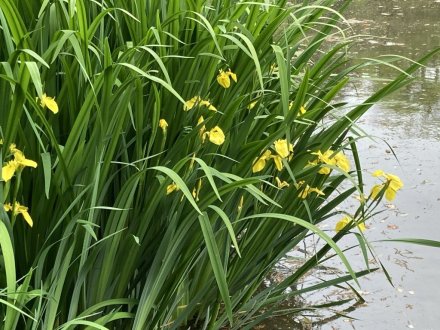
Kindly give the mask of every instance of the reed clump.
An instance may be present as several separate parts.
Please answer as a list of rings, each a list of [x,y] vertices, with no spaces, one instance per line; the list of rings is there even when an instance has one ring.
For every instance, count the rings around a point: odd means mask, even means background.
[[[323,0],[307,5],[286,6],[286,1],[216,1],[200,0],[172,1],[74,1],[0,1],[0,126],[1,130],[0,233],[1,253],[0,274],[0,313],[6,329],[177,329],[190,327],[204,329],[248,329],[267,317],[279,302],[302,292],[286,292],[331,251],[340,259],[348,274],[323,283],[322,287],[354,280],[370,271],[354,271],[337,243],[343,236],[356,232],[365,253],[364,225],[383,196],[391,199],[402,186],[401,180],[381,171],[375,174],[383,180],[371,191],[363,183],[353,125],[372,104],[406,83],[419,64],[415,64],[363,103],[345,112],[336,97],[359,65],[347,66],[346,39],[330,45],[325,39],[342,31],[338,25],[341,15],[331,7],[336,1]],[[325,244],[280,283],[262,289],[261,284],[279,259],[310,235],[318,235]],[[353,194],[360,196],[358,209],[336,211]],[[323,232],[318,225],[335,217],[343,218],[334,231]]]

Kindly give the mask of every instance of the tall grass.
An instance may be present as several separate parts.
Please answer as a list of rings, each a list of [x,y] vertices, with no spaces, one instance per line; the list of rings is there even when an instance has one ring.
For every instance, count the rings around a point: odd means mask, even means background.
[[[9,168],[5,167],[18,156],[11,143],[38,166],[18,166],[11,179],[0,181],[0,203],[25,205],[33,223],[32,229],[22,218],[27,212],[15,212],[7,207],[0,209],[1,277],[0,313],[6,329],[109,329],[250,328],[269,315],[280,301],[303,292],[355,279],[369,270],[355,272],[336,242],[367,220],[390,185],[389,179],[373,196],[366,192],[357,211],[337,234],[322,231],[318,225],[343,211],[335,211],[353,194],[364,195],[363,175],[355,147],[358,137],[350,129],[370,106],[409,81],[419,64],[414,64],[365,102],[347,112],[339,111],[345,105],[334,101],[357,66],[347,66],[346,42],[327,44],[327,37],[344,32],[336,25],[340,17],[332,0],[315,1],[308,5],[287,5],[286,1],[257,1],[253,2],[193,0],[177,1],[93,1],[1,0],[0,5],[0,112],[2,177]],[[310,235],[318,235],[326,244],[282,282],[266,288],[261,284],[278,261]],[[286,292],[332,250],[341,260],[348,274],[302,291]],[[336,161],[337,157],[355,160],[349,169]],[[364,235],[358,234],[364,253],[368,253]],[[319,162],[317,152],[327,153],[325,159]]]

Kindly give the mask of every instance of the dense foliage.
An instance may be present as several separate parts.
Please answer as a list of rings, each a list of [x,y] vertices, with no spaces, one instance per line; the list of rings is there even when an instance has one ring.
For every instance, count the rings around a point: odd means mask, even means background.
[[[1,145],[0,220],[0,313],[5,329],[72,329],[76,327],[127,329],[229,328],[246,330],[267,317],[279,302],[302,292],[285,290],[296,283],[331,251],[341,260],[348,274],[303,291],[353,280],[367,272],[355,273],[336,242],[349,232],[357,232],[364,253],[368,253],[361,229],[383,196],[392,199],[403,183],[389,173],[375,172],[383,181],[371,191],[364,187],[355,143],[359,135],[351,130],[357,119],[374,103],[406,83],[416,63],[364,103],[350,110],[334,100],[348,81],[348,74],[366,63],[350,66],[346,54],[347,41],[337,22],[341,17],[331,0],[314,1],[306,5],[290,5],[283,1],[230,1],[189,0],[171,1],[1,0],[0,5],[0,111]],[[281,282],[268,287],[261,284],[279,260],[310,235],[318,235],[325,244]],[[355,194],[359,196],[359,209],[336,211],[336,207]],[[319,223],[333,220],[341,217],[336,233],[319,229]],[[328,36],[339,35],[341,42],[326,43]]]

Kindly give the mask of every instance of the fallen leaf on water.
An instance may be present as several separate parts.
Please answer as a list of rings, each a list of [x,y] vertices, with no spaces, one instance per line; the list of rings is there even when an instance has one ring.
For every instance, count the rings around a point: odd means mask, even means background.
[[[386,228],[393,230],[395,230],[399,228],[397,225],[391,224],[386,226],[388,227]]]

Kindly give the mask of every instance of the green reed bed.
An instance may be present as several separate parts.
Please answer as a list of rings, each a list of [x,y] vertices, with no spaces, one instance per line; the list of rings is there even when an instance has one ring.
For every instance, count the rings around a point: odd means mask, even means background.
[[[365,64],[350,66],[346,55],[347,39],[331,44],[325,40],[335,34],[343,37],[343,31],[337,24],[341,17],[333,1],[324,0],[302,5],[289,5],[284,1],[215,1],[201,0],[169,1],[1,0],[0,5],[0,117],[1,138],[0,225],[0,313],[5,329],[200,329],[248,329],[270,315],[279,302],[304,292],[356,279],[370,270],[353,270],[337,243],[344,235],[356,233],[366,259],[371,253],[363,233],[364,223],[375,212],[381,198],[393,199],[403,182],[391,174],[376,171],[378,186],[364,188],[356,144],[360,136],[353,130],[356,120],[376,102],[408,82],[419,64],[415,63],[358,107],[342,112],[343,104],[334,101],[352,71]],[[268,287],[261,285],[278,261],[310,235],[317,235],[326,243],[279,284]],[[328,251],[339,257],[347,275],[298,291],[285,291],[328,256]],[[356,212],[335,210],[353,195],[359,195],[359,207]],[[335,231],[322,231],[318,225],[335,217],[340,220]]]

